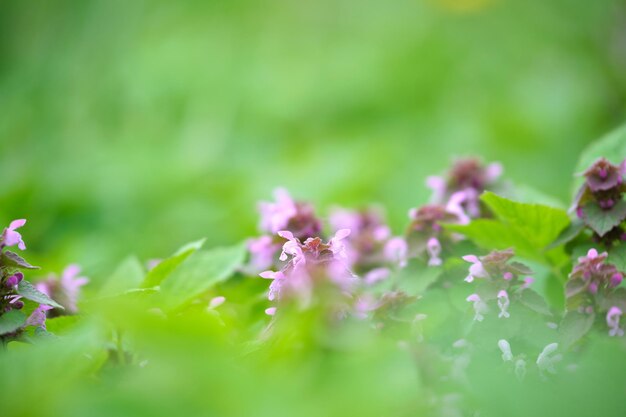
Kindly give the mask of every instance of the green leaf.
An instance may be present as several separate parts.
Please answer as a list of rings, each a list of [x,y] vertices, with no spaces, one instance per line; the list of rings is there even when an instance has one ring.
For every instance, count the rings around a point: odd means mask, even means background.
[[[183,246],[170,257],[162,261],[150,271],[148,273],[141,286],[145,288],[157,286],[165,279],[182,263],[192,254],[202,247],[206,239],[202,239]]]
[[[575,219],[570,225],[564,229],[556,239],[545,249],[550,250],[560,246],[568,243],[577,237],[582,231],[585,227],[585,224],[579,219]]]
[[[596,232],[601,237],[618,225],[626,218],[626,201],[622,200],[609,210],[604,210],[595,202],[587,203],[582,209],[584,222]]]
[[[414,295],[423,294],[426,289],[440,277],[443,272],[444,268],[440,266],[427,266],[424,262],[417,260],[411,260],[405,269],[404,268],[397,272],[397,276],[393,277],[393,276],[386,280],[387,283],[392,284],[397,283],[397,290],[400,290],[410,295]]]
[[[245,246],[241,244],[236,246],[197,251],[190,255],[188,259],[170,274],[161,284],[161,291],[165,299],[166,305],[171,308],[177,307],[200,295],[216,284],[227,279],[243,264],[245,257]]]
[[[552,315],[552,314],[545,300],[539,294],[534,291],[530,289],[524,289],[521,294],[520,301],[521,303],[532,310],[541,314],[548,315]]]
[[[570,220],[565,210],[541,205],[515,202],[487,191],[481,196],[481,200],[492,210],[497,219],[478,219],[473,221],[468,225],[445,225],[448,229],[462,233],[480,246],[488,250],[497,249],[515,248],[516,254],[523,257],[541,262],[546,262],[547,257],[544,249],[557,238],[562,230],[569,225]]]
[[[610,249],[609,254],[607,261],[617,267],[617,269],[623,273],[626,273],[626,244],[623,243]]]
[[[23,279],[18,285],[17,293],[27,299],[38,303],[48,305],[60,309],[64,309],[64,307],[49,297],[45,294],[36,289],[31,283]]]
[[[138,288],[143,280],[145,272],[142,263],[134,256],[130,256],[123,261],[116,269],[112,275],[107,279],[100,291],[100,296],[108,296],[117,295],[129,290]]]
[[[60,334],[67,333],[71,329],[75,327],[79,320],[79,316],[73,315],[68,315],[66,316],[60,316],[52,318],[48,318],[46,321],[46,327],[48,332],[54,334]]]
[[[24,326],[26,322],[26,318],[25,314],[18,310],[11,310],[0,316],[0,335],[1,335],[13,332]]]
[[[566,313],[559,327],[559,332],[561,340],[561,346],[566,349],[570,347],[588,333],[594,322],[595,318],[595,314],[585,314],[574,311],[571,311]]]
[[[594,163],[597,159],[604,157],[614,164],[620,164],[626,156],[626,124],[615,130],[589,145],[581,154],[576,169],[576,173],[582,173]],[[579,176],[573,184],[572,195],[576,194],[580,188],[584,180]]]
[[[15,253],[10,251],[4,251],[2,254],[1,261],[2,265],[15,268],[26,269],[41,269],[38,267],[32,265]]]

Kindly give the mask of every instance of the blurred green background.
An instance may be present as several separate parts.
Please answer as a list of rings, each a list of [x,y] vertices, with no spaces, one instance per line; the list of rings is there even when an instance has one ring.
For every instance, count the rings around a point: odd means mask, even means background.
[[[286,185],[296,197],[315,201],[323,214],[331,204],[352,205],[383,202],[396,231],[402,229],[407,209],[426,200],[425,175],[442,171],[455,155],[473,154],[504,162],[506,176],[517,182],[525,182],[566,202],[575,161],[585,144],[618,125],[626,115],[626,6],[622,0],[577,1],[557,0],[449,0],[376,2],[364,0],[316,1],[61,1],[3,2],[0,8],[0,212],[2,224],[21,216],[30,220],[23,233],[29,246],[29,258],[52,270],[76,260],[93,272],[108,271],[130,251],[144,258],[165,256],[183,243],[206,235],[209,245],[230,244],[256,232],[256,200],[268,199],[274,186]]]

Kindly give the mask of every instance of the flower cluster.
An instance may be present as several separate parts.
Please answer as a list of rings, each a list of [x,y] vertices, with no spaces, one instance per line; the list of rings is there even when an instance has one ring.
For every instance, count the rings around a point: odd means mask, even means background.
[[[469,158],[456,161],[450,171],[444,176],[432,176],[427,179],[426,185],[433,190],[430,204],[417,208],[411,209],[409,213],[410,223],[406,233],[409,257],[419,257],[425,254],[428,258],[428,265],[437,266],[441,264],[440,256],[444,248],[448,247],[463,237],[453,233],[445,233],[442,227],[443,223],[468,224],[471,219],[480,217],[485,214],[480,204],[479,197],[484,190],[497,190],[498,180],[502,173],[502,167],[498,162],[485,166],[477,159]]]
[[[78,265],[73,264],[66,267],[60,277],[52,276],[43,281],[37,282],[36,287],[37,289],[51,298],[58,301],[64,308],[64,310],[59,309],[55,309],[54,313],[58,315],[63,313],[74,314],[78,312],[78,307],[77,305],[80,293],[81,287],[89,282],[88,278],[79,276],[81,270]]]
[[[511,260],[515,255],[512,249],[494,251],[485,256],[465,255],[463,259],[472,264],[469,269],[469,273],[465,279],[466,282],[471,283],[478,281],[479,285],[477,291],[467,297],[467,301],[473,303],[475,321],[482,321],[489,310],[488,303],[495,300],[500,311],[498,315],[499,318],[509,318],[510,314],[508,310],[510,305],[510,298],[518,295],[525,289],[529,287],[533,280],[530,276],[533,272],[525,265]]]
[[[250,255],[250,261],[246,271],[253,273],[257,273],[273,266],[277,261],[276,257],[285,240],[276,234],[280,231],[289,231],[295,238],[303,240],[321,235],[322,226],[321,222],[315,215],[313,207],[310,203],[294,201],[285,188],[279,188],[274,191],[275,202],[259,202],[259,209],[261,218],[259,228],[266,235],[248,240],[248,248]]]
[[[17,229],[25,225],[26,220],[13,220],[0,236],[0,320],[6,315],[11,314],[16,316],[10,325],[4,326],[4,333],[0,335],[0,340],[4,343],[11,339],[19,337],[27,326],[39,327],[45,329],[46,312],[58,304],[51,299],[34,288],[25,278],[24,273],[20,270],[37,269],[17,254],[5,249],[16,245],[21,250],[26,250],[26,245]],[[39,304],[27,318],[22,312],[27,302],[34,302]]]
[[[619,166],[612,164],[605,158],[600,158],[588,169],[582,175],[586,178],[576,197],[572,209],[576,211],[577,215],[594,233],[595,240],[610,246],[616,241],[626,241],[626,234],[622,225],[626,217],[626,202],[623,198],[626,187],[624,180],[626,173],[626,159]]]
[[[258,274],[263,278],[272,280],[267,298],[271,301],[275,301],[287,299],[294,299],[300,302],[303,306],[307,306],[311,303],[315,286],[328,281],[345,291],[349,290],[356,278],[348,268],[346,262],[347,257],[346,248],[344,240],[350,235],[350,229],[341,229],[326,243],[320,237],[309,238],[302,242],[289,231],[279,231],[278,235],[287,240],[283,246],[279,260],[284,262],[284,266],[278,271],[269,270]]]

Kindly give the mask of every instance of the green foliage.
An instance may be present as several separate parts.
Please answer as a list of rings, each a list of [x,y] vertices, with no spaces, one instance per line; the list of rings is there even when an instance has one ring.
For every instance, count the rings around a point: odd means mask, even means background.
[[[622,200],[609,210],[603,210],[597,203],[593,202],[589,203],[582,207],[583,213],[583,218],[586,224],[594,230],[601,237],[618,225],[626,218],[626,201]]]
[[[216,284],[229,278],[243,263],[246,253],[244,245],[240,244],[235,246],[208,250],[199,250],[190,255],[180,267],[174,270],[161,284],[161,291],[166,305],[170,308],[175,308],[195,298],[209,289]]]
[[[144,267],[136,256],[130,256],[123,261],[116,269],[113,273],[105,282],[100,291],[100,296],[111,296],[120,294],[126,291],[138,288],[144,279],[145,271]]]
[[[562,231],[571,223],[565,210],[541,205],[515,202],[487,191],[480,199],[493,211],[496,219],[477,219],[466,225],[449,225],[445,227],[463,234],[475,242],[479,246],[488,250],[514,247],[518,255],[536,261],[547,263],[551,262],[550,258],[561,259],[558,252],[545,252],[544,249],[557,238]]]
[[[206,239],[202,239],[185,245],[178,250],[170,257],[162,261],[149,271],[142,284],[143,288],[157,286],[173,272],[186,258],[200,249],[201,249]]]
[[[0,336],[9,333],[13,332],[21,328],[26,322],[26,315],[22,312],[18,310],[12,310],[1,315],[0,316]]]
[[[626,244],[622,243],[621,244],[610,249],[609,252],[608,262],[614,264],[621,272],[626,273]]]
[[[8,251],[3,251],[1,256],[0,261],[3,266],[16,268],[23,269],[39,269],[39,267],[34,266],[30,264],[25,260],[21,257],[15,253],[7,250]]]

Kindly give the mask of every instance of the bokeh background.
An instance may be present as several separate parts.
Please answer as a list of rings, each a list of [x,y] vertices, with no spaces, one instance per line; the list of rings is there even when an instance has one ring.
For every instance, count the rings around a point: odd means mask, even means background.
[[[579,152],[589,142],[620,124],[626,116],[626,4],[620,0],[402,0],[386,2],[363,0],[315,1],[283,0],[175,1],[3,1],[0,7],[0,221],[25,217],[30,221],[23,231],[31,259],[54,271],[69,262],[80,262],[95,275],[109,271],[129,252],[145,258],[165,256],[187,241],[207,236],[208,246],[234,243],[256,232],[256,200],[269,198],[274,186],[286,185],[296,197],[315,201],[323,214],[333,204],[352,205],[382,202],[396,231],[403,227],[407,209],[427,200],[424,176],[444,170],[454,156],[471,154],[503,162],[508,177],[567,201],[571,177]]]

